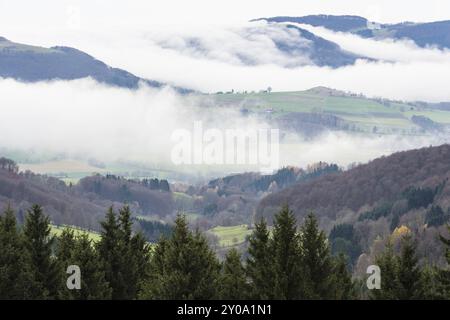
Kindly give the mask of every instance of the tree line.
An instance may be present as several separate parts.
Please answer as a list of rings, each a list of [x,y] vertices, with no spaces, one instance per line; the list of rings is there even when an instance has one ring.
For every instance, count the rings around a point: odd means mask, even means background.
[[[419,268],[413,238],[408,235],[403,239],[400,254],[395,254],[392,244],[388,244],[385,251],[376,259],[381,269],[381,290],[362,290],[365,284],[363,280],[353,279],[348,267],[347,258],[341,254],[332,256],[327,236],[319,228],[315,215],[309,214],[299,229],[293,212],[286,205],[276,214],[272,228],[262,219],[256,223],[254,231],[250,236],[247,255],[243,257],[234,249],[230,249],[223,262],[219,260],[202,233],[190,230],[185,217],[179,214],[170,236],[163,237],[155,244],[149,244],[141,233],[133,233],[130,207],[124,206],[116,212],[110,208],[101,224],[101,239],[95,243],[85,234],[75,234],[73,230],[65,229],[59,237],[52,236],[50,222],[40,206],[34,205],[29,209],[23,226],[18,226],[13,210],[8,207],[0,218],[0,299],[282,299],[356,299],[360,298],[383,299],[448,299],[450,295],[450,270],[433,267]],[[68,275],[66,271],[69,265],[78,265],[81,271],[81,290],[69,290],[66,285]],[[446,247],[446,259],[450,264],[450,239],[440,238]]]
[[[19,167],[13,160],[2,157],[0,157],[0,169],[6,170],[10,172],[17,173],[18,173],[19,169]]]

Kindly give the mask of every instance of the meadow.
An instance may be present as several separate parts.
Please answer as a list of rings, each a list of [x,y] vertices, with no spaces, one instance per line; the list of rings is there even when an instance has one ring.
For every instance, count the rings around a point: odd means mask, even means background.
[[[75,236],[79,236],[83,234],[87,234],[89,239],[93,242],[97,242],[100,241],[101,237],[100,233],[80,228],[75,226],[61,225],[56,225],[52,224],[50,225],[51,229],[51,235],[57,237],[59,237],[65,229],[69,229],[69,230],[73,231]]]
[[[241,244],[245,241],[247,236],[249,236],[252,232],[247,225],[239,225],[235,226],[218,226],[213,228],[207,231],[218,237],[220,247],[230,247],[235,246]]]

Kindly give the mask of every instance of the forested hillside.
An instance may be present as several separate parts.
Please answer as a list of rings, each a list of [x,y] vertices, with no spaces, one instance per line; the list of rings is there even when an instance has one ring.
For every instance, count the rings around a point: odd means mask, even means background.
[[[364,267],[373,262],[383,244],[391,237],[395,237],[411,232],[418,238],[418,252],[422,261],[432,261],[436,263],[443,263],[441,258],[443,249],[437,240],[439,234],[445,231],[445,226],[450,220],[450,187],[448,181],[450,174],[450,145],[437,146],[397,153],[387,157],[383,157],[343,172],[333,173],[308,182],[294,185],[279,192],[271,194],[262,199],[256,211],[256,220],[263,216],[271,221],[273,214],[286,204],[292,207],[298,220],[302,222],[308,213],[313,212],[317,214],[321,226],[330,233],[333,251],[343,251],[351,257],[357,272],[364,272]]]
[[[443,266],[443,247],[437,239],[439,234],[446,234],[445,226],[450,220],[450,145],[444,145],[397,153],[344,171],[336,165],[321,162],[303,169],[292,167],[283,168],[271,175],[252,173],[239,174],[215,179],[204,185],[194,186],[170,185],[168,181],[156,179],[127,179],[114,175],[93,175],[82,179],[75,185],[68,185],[57,179],[27,172],[18,172],[17,166],[13,161],[2,158],[0,172],[0,204],[3,208],[10,204],[16,209],[19,223],[23,223],[26,209],[34,203],[42,205],[50,217],[53,224],[77,226],[98,231],[101,216],[112,204],[115,208],[128,203],[136,223],[135,231],[141,230],[148,241],[156,242],[161,235],[170,235],[176,214],[181,212],[187,215],[190,226],[207,232],[209,243],[222,253],[228,246],[237,248],[244,254],[249,244],[247,235],[261,217],[266,218],[270,227],[273,223],[273,216],[285,203],[292,208],[300,224],[310,212],[315,212],[320,226],[329,235],[332,254],[343,253],[347,255],[354,274],[362,274],[366,266],[374,262],[382,247],[392,237],[397,238],[406,233],[413,233],[418,242],[417,251],[421,263],[431,262]],[[227,240],[217,231],[222,227],[232,227],[243,226],[237,234]]]
[[[99,60],[82,51],[70,47],[58,46],[47,48],[17,43],[0,36],[0,77],[5,78],[12,78],[21,81],[28,82],[32,82],[54,80],[72,80],[90,77],[98,82],[113,86],[133,89],[137,89],[140,83],[156,88],[162,88],[165,84],[157,81],[141,78],[125,70],[111,67]],[[181,93],[187,93],[192,90],[181,88],[174,88]]]
[[[144,215],[155,214],[163,216],[172,212],[173,208],[172,195],[167,181],[155,179],[140,181],[129,180],[110,175],[104,176],[96,175],[84,178],[77,185],[67,185],[61,180],[43,175],[35,174],[29,171],[19,172],[16,164],[8,159],[0,158],[0,207],[4,208],[9,204],[17,209],[19,222],[23,222],[26,208],[34,203],[38,203],[43,206],[50,217],[53,223],[79,226],[85,228],[99,230],[99,220],[107,208],[112,205],[119,206],[127,202],[136,214]]]
[[[437,147],[432,147],[396,153],[390,156],[380,158],[347,171],[327,175],[309,182],[292,186],[280,192],[268,196],[261,201],[258,210],[258,215],[270,214],[270,207],[279,207],[285,203],[289,204],[301,218],[309,211],[313,210],[321,216],[326,216],[333,219],[337,218],[341,210],[348,209],[355,213],[354,219],[358,219],[359,213],[363,212],[365,206],[374,206],[380,201],[393,201],[403,198],[402,194],[411,187],[435,189],[440,186],[439,192],[433,195],[433,201],[446,207],[450,205],[450,187],[446,182],[450,174],[450,145],[444,145]]]

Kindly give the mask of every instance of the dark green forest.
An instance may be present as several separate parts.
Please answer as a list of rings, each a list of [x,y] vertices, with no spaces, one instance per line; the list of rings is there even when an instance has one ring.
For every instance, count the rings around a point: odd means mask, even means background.
[[[161,236],[156,244],[148,243],[142,233],[133,233],[133,221],[130,207],[124,206],[116,212],[111,206],[101,224],[101,240],[94,243],[84,234],[74,234],[73,230],[65,229],[59,237],[51,236],[50,221],[40,206],[34,205],[28,211],[23,225],[18,225],[13,209],[8,207],[0,217],[0,299],[112,299],[119,300],[142,299],[274,299],[278,300],[315,299],[345,300],[350,299],[389,299],[398,300],[421,299],[450,299],[450,239],[441,237],[445,250],[447,268],[440,268],[431,265],[419,266],[414,238],[410,233],[402,236],[400,250],[395,250],[389,241],[383,253],[377,257],[376,264],[381,268],[381,289],[367,290],[366,279],[352,278],[349,268],[352,257],[345,256],[332,248],[339,237],[352,238],[352,229],[343,225],[333,230],[330,241],[324,232],[320,230],[315,215],[310,212],[299,227],[294,214],[286,205],[275,215],[273,227],[269,228],[264,219],[257,222],[249,240],[248,252],[243,256],[235,249],[229,250],[224,261],[220,261],[201,232],[190,230],[186,218],[179,214],[171,232]],[[69,265],[79,265],[81,273],[81,288],[69,290],[65,282],[70,275],[66,271]]]

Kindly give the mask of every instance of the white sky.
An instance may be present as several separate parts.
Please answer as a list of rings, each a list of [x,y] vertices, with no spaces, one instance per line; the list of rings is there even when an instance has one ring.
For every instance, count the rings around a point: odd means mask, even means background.
[[[407,20],[424,21],[450,19],[450,1],[446,0],[338,0],[244,0],[229,0],[225,1],[203,0],[168,0],[160,1],[138,0],[41,0],[37,1],[21,0],[0,0],[0,27],[11,26],[16,28],[51,27],[56,33],[61,28],[67,27],[67,21],[73,14],[73,7],[80,12],[83,28],[95,28],[140,25],[165,24],[196,24],[227,23],[243,22],[253,18],[282,15],[299,16],[310,14],[352,14],[364,16],[372,20],[383,22],[398,22]]]

